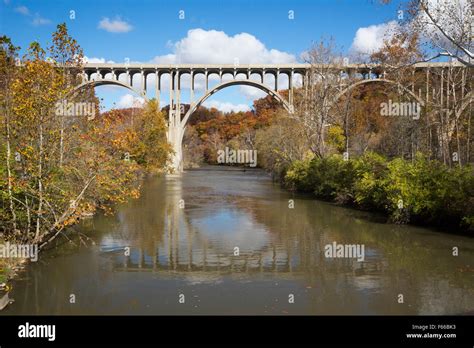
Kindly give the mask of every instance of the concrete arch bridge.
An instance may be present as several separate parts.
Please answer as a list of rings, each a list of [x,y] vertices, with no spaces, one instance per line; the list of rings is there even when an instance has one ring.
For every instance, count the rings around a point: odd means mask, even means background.
[[[182,141],[186,125],[195,110],[215,93],[230,86],[242,85],[255,87],[265,92],[277,100],[290,114],[294,112],[294,95],[295,87],[307,88],[316,79],[314,75],[314,66],[307,64],[237,65],[213,64],[184,64],[174,65],[89,63],[84,66],[82,73],[82,82],[75,90],[79,90],[88,86],[116,85],[126,88],[147,100],[147,93],[150,88],[154,89],[155,97],[160,104],[160,97],[164,80],[168,82],[169,101],[168,140],[172,145],[175,153],[172,166],[176,172],[181,172],[183,168]],[[407,86],[402,86],[386,77],[386,73],[383,66],[360,64],[349,64],[342,66],[325,66],[326,71],[333,69],[348,79],[341,79],[340,92],[334,97],[334,103],[343,95],[360,85],[370,83],[385,83],[397,85],[400,92],[409,96],[415,100],[423,107],[437,93],[432,86],[433,76],[443,76],[443,72],[457,63],[419,63],[414,66],[414,71],[423,71],[426,76],[426,81],[422,84]],[[189,83],[190,107],[188,111],[184,112],[182,107],[181,96],[183,89],[183,77],[187,78]],[[456,118],[474,101],[474,93],[466,89],[467,97],[456,112]],[[204,77],[204,93],[196,99],[195,93],[197,89],[196,77],[200,75]],[[284,98],[279,91],[283,89],[288,91],[288,97]],[[218,80],[217,84],[209,89],[209,82]],[[271,87],[264,81],[270,76],[272,80]],[[148,83],[149,76],[154,76],[154,84]],[[139,83],[134,83],[134,76],[139,76]],[[441,77],[441,93],[443,93],[443,77]],[[295,86],[297,80],[302,84]]]

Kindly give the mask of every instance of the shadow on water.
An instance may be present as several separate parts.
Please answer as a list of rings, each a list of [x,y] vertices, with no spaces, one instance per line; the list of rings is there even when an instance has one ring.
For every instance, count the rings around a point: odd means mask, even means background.
[[[282,190],[261,170],[217,169],[187,171],[182,177],[155,178],[144,182],[141,198],[120,207],[114,216],[99,215],[81,224],[77,229],[95,240],[96,246],[80,247],[66,244],[43,255],[41,261],[29,267],[22,278],[14,283],[11,295],[16,301],[1,314],[417,314],[453,314],[471,312],[474,308],[474,279],[473,275],[474,239],[438,233],[419,227],[389,225],[367,219],[368,213],[335,206]],[[354,258],[325,258],[324,246],[333,242],[365,245],[365,259],[359,262]],[[459,247],[459,256],[452,256],[453,247]],[[179,303],[179,294],[185,295],[185,303]],[[289,199],[294,199],[294,209],[289,208]],[[294,303],[289,303],[289,295],[294,295]],[[405,303],[397,302],[401,293]],[[71,303],[71,295],[75,296],[75,303]],[[239,256],[234,254],[238,246]]]

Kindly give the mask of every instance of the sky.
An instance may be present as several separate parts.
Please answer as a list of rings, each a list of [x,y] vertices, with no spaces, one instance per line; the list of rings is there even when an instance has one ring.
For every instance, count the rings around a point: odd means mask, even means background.
[[[23,54],[31,41],[37,41],[47,48],[57,24],[65,22],[71,35],[77,40],[89,62],[110,62],[121,63],[126,61],[148,63],[221,63],[234,64],[236,58],[240,64],[264,64],[301,62],[301,55],[322,38],[332,37],[344,55],[367,54],[378,48],[398,20],[401,0],[394,0],[390,5],[383,5],[377,0],[115,0],[44,0],[40,1],[0,0],[0,34],[9,36],[17,46],[21,46]],[[206,106],[212,106],[224,111],[249,110],[255,98],[264,96],[263,92],[248,86],[233,86],[221,90],[206,101]],[[113,106],[126,107],[142,102],[139,97],[120,87],[104,86],[96,89],[106,109]],[[167,93],[162,93],[162,103],[167,104]],[[185,103],[189,93],[183,90],[182,98]],[[269,78],[267,82],[270,86],[274,82]],[[202,81],[197,80],[198,86],[202,86]],[[204,91],[198,90],[197,97]]]

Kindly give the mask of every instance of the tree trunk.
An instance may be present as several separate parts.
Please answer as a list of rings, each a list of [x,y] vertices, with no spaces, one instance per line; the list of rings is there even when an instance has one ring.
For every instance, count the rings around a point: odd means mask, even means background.
[[[44,118],[40,117],[39,132],[39,151],[38,174],[38,189],[39,199],[36,226],[35,241],[38,241],[40,236],[40,230],[42,214],[43,202],[43,187],[42,183],[43,149],[43,119]]]
[[[13,203],[12,185],[11,162],[11,142],[10,119],[10,108],[8,105],[5,109],[5,117],[6,139],[6,144],[7,150],[6,156],[7,178],[7,182],[9,202],[9,208],[12,215],[12,219],[13,231],[17,230],[16,219],[16,215]],[[9,98],[7,95],[7,101]]]

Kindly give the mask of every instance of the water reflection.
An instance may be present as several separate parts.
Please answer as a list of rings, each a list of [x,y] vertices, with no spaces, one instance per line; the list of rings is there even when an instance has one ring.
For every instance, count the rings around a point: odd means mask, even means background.
[[[374,216],[316,201],[304,196],[294,196],[275,185],[261,171],[234,171],[199,170],[187,172],[183,177],[168,177],[145,182],[141,198],[120,208],[115,216],[99,216],[83,224],[79,229],[96,240],[97,247],[80,248],[64,246],[28,269],[23,280],[16,282],[12,295],[17,302],[1,314],[35,313],[40,314],[341,314],[446,314],[471,312],[474,308],[474,284],[472,262],[474,254],[474,243],[472,239],[437,233],[414,227],[388,225],[372,221]],[[365,245],[365,261],[359,262],[354,259],[328,259],[324,257],[324,246],[333,242]],[[187,295],[186,304],[179,304],[177,300],[180,293]],[[460,248],[460,256],[454,257],[451,253],[453,245]],[[71,304],[69,300],[70,294],[75,294],[78,302]],[[288,303],[288,294],[295,295],[295,304]],[[295,209],[288,208],[288,199],[294,199]],[[404,303],[397,303],[399,293],[404,295]],[[239,247],[239,256],[234,255],[235,247]]]

